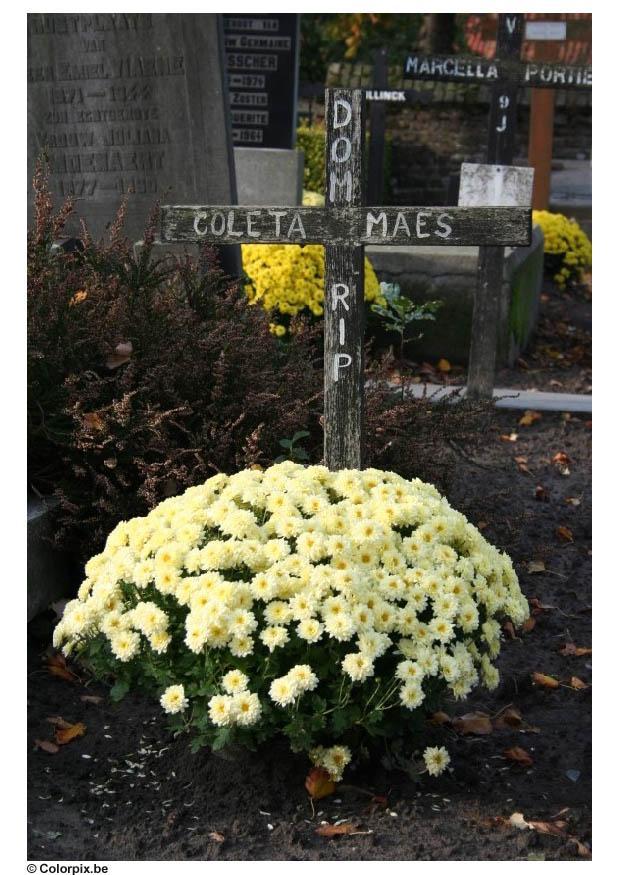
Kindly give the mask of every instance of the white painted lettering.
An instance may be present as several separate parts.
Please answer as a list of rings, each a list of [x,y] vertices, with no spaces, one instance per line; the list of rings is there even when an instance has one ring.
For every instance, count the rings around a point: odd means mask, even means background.
[[[336,98],[334,102],[333,129],[338,129],[346,126],[351,122],[352,114],[352,108],[349,102],[341,98]],[[343,116],[339,118],[339,110],[343,110]]]
[[[346,137],[340,137],[333,142],[331,150],[331,160],[335,163],[343,163],[350,159],[352,149],[352,145],[350,139]],[[344,148],[339,156],[338,152],[340,144],[344,144]]]
[[[342,303],[346,311],[351,310],[346,300],[351,292],[347,284],[341,283],[333,283],[331,289],[331,295],[332,311],[336,310],[339,302]],[[340,293],[339,290],[343,290]]]
[[[196,213],[193,224],[194,232],[199,236],[204,236],[207,232],[208,229],[206,224],[207,212],[201,211]],[[204,229],[199,228],[199,223],[203,220],[205,220],[205,225]]]
[[[352,175],[350,170],[346,170],[343,179],[339,179],[334,171],[330,171],[330,182],[329,201],[333,203],[336,198],[336,186],[340,187],[345,186],[346,188],[344,197],[347,202],[352,201]]]
[[[350,366],[352,362],[352,358],[349,354],[343,353],[334,353],[333,376],[334,382],[337,382],[339,378],[339,369],[344,368]]]
[[[340,317],[339,322],[339,341],[340,345],[344,345],[345,341],[345,322],[344,317]]]
[[[261,234],[259,230],[252,228],[252,217],[255,216],[259,217],[262,213],[259,211],[249,211],[247,214],[247,236],[254,238],[260,238]]]
[[[387,217],[385,212],[382,212],[376,217],[368,210],[366,217],[367,224],[366,229],[366,237],[371,237],[373,232],[373,226],[376,225],[381,224],[381,235],[384,239],[387,235]]]
[[[291,224],[287,233],[287,237],[290,239],[294,233],[299,234],[304,240],[307,236],[301,218],[300,214],[296,212],[293,217]]]
[[[452,217],[448,213],[443,213],[439,215],[437,222],[437,226],[443,230],[435,230],[435,235],[441,238],[447,238],[451,235],[453,230],[452,226],[447,223],[449,221],[453,221]]]
[[[226,219],[225,215],[221,212],[215,212],[212,216],[210,225],[211,233],[216,236],[221,236],[225,233],[226,227]],[[218,230],[216,223],[221,222]]]
[[[228,214],[227,228],[227,232],[228,236],[238,237],[242,236],[243,231],[235,231],[234,228],[235,213],[231,210]]]
[[[282,217],[286,216],[286,211],[281,211],[271,210],[267,213],[275,218],[275,235],[279,236],[281,232],[281,221]]]
[[[411,235],[409,227],[405,217],[403,213],[399,211],[397,215],[392,237],[396,237],[399,231],[403,231],[409,238]]]
[[[431,214],[427,212],[419,211],[416,216],[416,236],[419,238],[425,238],[430,237],[430,232],[423,232],[421,228],[426,227],[426,220]]]

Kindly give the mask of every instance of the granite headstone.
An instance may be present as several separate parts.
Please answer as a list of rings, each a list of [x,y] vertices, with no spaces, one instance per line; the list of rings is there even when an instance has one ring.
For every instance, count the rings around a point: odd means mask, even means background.
[[[206,14],[28,14],[28,146],[29,224],[32,218],[31,182],[37,158],[45,154],[49,163],[51,192],[57,204],[70,194],[76,199],[76,213],[85,219],[92,236],[99,237],[116,213],[123,195],[131,190],[124,232],[132,239],[140,239],[150,210],[156,201],[237,203],[221,15]],[[68,235],[78,235],[80,230],[76,218],[66,229]]]

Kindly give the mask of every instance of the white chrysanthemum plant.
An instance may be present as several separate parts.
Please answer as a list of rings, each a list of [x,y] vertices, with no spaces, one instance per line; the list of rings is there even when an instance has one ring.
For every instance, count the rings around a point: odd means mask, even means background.
[[[335,471],[287,462],[269,468],[245,470],[231,476],[219,474],[156,507],[147,516],[120,523],[109,536],[104,551],[87,562],[85,580],[55,630],[54,643],[116,680],[112,693],[117,699],[135,685],[154,691],[175,729],[194,732],[193,749],[206,744],[215,750],[231,744],[250,747],[276,736],[287,736],[293,751],[305,751],[337,781],[352,754],[370,736],[414,736],[425,713],[438,707],[445,694],[463,700],[478,683],[493,689],[500,679],[493,662],[500,650],[500,622],[507,617],[520,626],[529,612],[509,557],[496,549],[429,484],[376,469]]]

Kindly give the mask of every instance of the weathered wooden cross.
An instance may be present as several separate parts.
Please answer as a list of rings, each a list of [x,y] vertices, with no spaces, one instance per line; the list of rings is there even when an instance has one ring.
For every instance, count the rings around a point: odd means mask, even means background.
[[[163,206],[161,210],[161,242],[207,242],[213,244],[264,243],[281,244],[325,244],[324,367],[324,461],[331,470],[363,467],[362,447],[364,380],[364,248],[365,244],[461,246],[482,244],[528,246],[531,238],[531,209],[525,208],[363,207],[362,176],[364,134],[364,94],[362,90],[326,89],[326,185],[325,208],[270,206]]]
[[[520,57],[523,35],[524,15],[520,13],[505,13],[498,16],[497,57],[492,60],[470,57],[417,55],[412,53],[405,60],[404,75],[416,79],[427,80],[486,83],[492,86],[488,133],[487,164],[511,165],[514,159],[517,112],[517,91],[520,86],[549,89],[553,88],[592,89],[592,67],[521,62]],[[500,312],[504,249],[488,242],[480,248],[478,264],[478,287],[476,291],[472,321],[467,390],[468,397],[491,397],[494,382],[497,342],[497,328]]]

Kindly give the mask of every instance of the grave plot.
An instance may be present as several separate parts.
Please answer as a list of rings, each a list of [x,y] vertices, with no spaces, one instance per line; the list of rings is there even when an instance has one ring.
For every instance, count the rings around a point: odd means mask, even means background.
[[[590,434],[583,418],[547,414],[530,426],[520,425],[521,412],[496,413],[483,452],[468,448],[448,497],[500,547],[510,552],[532,609],[532,626],[525,632],[505,628],[499,667],[503,682],[495,692],[479,692],[469,701],[446,704],[449,720],[476,712],[486,716],[471,724],[424,725],[421,743],[448,748],[452,761],[446,775],[416,781],[378,756],[345,773],[344,787],[311,805],[303,784],[309,767],[305,755],[292,756],[285,745],[269,743],[235,761],[202,751],[190,755],[185,737],[174,738],[163,724],[158,703],[133,695],[114,706],[107,686],[85,681],[79,666],[69,663],[80,679],[74,681],[49,674],[42,651],[47,639],[31,639],[29,735],[29,855],[31,859],[362,860],[580,860],[590,841],[590,689],[570,685],[591,684],[590,586]],[[53,741],[55,727],[46,720],[56,715],[86,727],[85,734],[52,754],[34,746],[34,739]],[[548,826],[549,833],[515,828],[508,821],[514,813]],[[354,835],[320,836],[317,829],[342,821],[353,826]],[[535,672],[561,682],[548,689],[532,681]],[[522,748],[533,762],[509,760],[506,751]],[[572,541],[558,534],[559,526],[570,530]],[[571,461],[552,461],[562,451]],[[517,432],[516,443],[500,439]],[[537,490],[549,500],[536,499]]]

